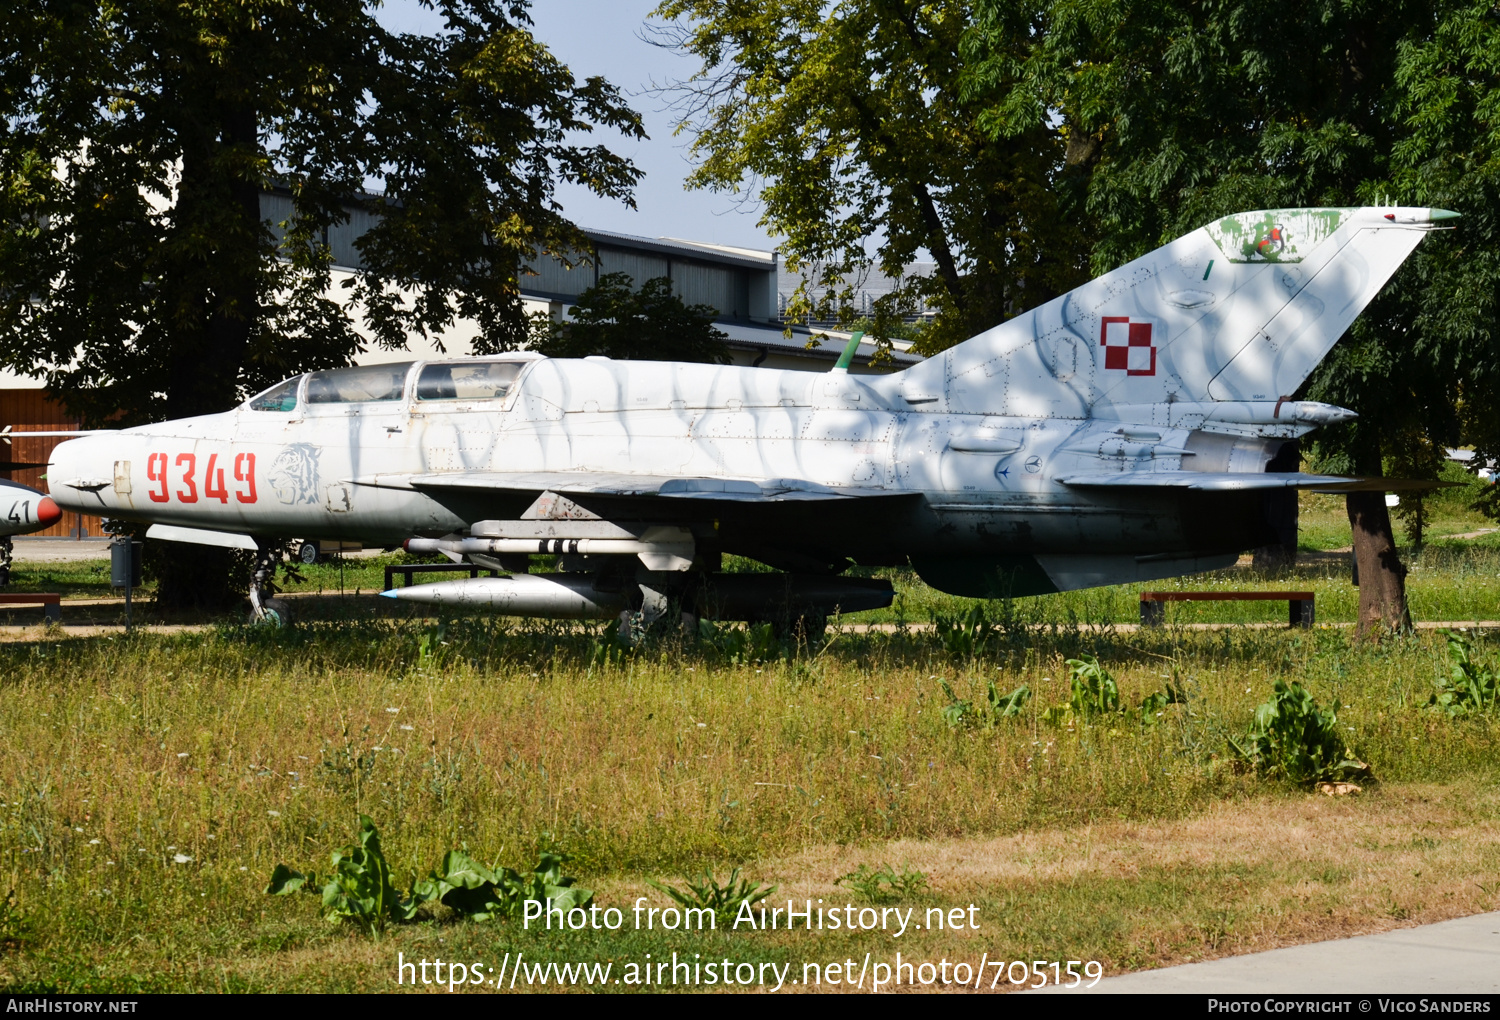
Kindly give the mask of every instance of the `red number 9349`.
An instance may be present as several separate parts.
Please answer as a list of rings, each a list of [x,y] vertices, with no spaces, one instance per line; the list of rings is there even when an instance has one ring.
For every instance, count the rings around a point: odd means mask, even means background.
[[[147,479],[154,485],[147,491],[152,502],[165,503],[175,497],[179,503],[190,504],[200,501],[200,488],[197,478],[197,454],[183,452],[173,457],[165,453],[151,453],[146,462]],[[233,456],[232,474],[237,484],[233,494],[237,503],[248,504],[257,502],[254,453],[240,453]],[[222,504],[229,502],[230,492],[226,484],[225,469],[218,464],[219,454],[210,454],[203,470],[201,495],[204,500],[217,500]],[[178,488],[171,488],[174,479]]]

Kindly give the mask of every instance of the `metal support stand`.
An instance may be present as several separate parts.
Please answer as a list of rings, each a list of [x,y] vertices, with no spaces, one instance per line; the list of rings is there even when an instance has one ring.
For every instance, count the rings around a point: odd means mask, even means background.
[[[127,536],[116,536],[111,543],[111,587],[123,588],[125,601],[125,627],[127,636],[132,631],[132,598],[133,588],[141,584],[141,565],[142,543],[131,539]]]

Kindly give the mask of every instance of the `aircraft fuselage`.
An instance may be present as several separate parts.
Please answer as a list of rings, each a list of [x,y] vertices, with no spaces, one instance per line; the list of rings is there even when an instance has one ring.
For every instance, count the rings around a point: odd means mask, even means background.
[[[570,493],[568,497],[607,519],[698,525],[701,547],[794,567],[832,564],[846,557],[865,564],[934,563],[950,572],[967,557],[1042,557],[1043,566],[1076,573],[1079,554],[1132,576],[1180,569],[1184,560],[1226,557],[1275,538],[1267,522],[1265,493],[1120,492],[1071,489],[1057,479],[1083,471],[1176,467],[1202,434],[1190,428],[1132,426],[1089,418],[1035,418],[926,409],[903,400],[894,378],[669,363],[525,360],[517,383],[503,398],[418,400],[414,392],[424,362],[408,371],[399,400],[311,403],[302,392],[292,410],[237,410],[73,440],[54,452],[52,474],[69,509],[152,523],[270,537],[293,536],[393,545],[415,535],[461,533],[478,520],[518,518],[545,488],[425,492],[411,486],[410,478],[574,472],[580,479],[633,472],[696,479],[787,481],[783,500],[734,502],[610,493]],[[1233,445],[1242,470],[1262,471],[1284,441],[1215,437],[1219,446]],[[837,498],[853,491],[880,498]]]

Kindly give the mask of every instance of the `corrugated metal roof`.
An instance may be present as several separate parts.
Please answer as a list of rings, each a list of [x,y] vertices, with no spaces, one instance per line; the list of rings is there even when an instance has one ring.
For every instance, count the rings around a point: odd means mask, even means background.
[[[763,257],[754,257],[746,250],[730,251],[718,246],[697,244],[661,238],[649,238],[582,227],[582,231],[594,244],[630,248],[680,258],[761,271],[773,271],[779,260],[774,252],[765,253]]]
[[[720,321],[714,325],[729,337],[729,346],[741,349],[764,350],[819,360],[835,361],[845,346],[846,339],[838,337],[826,337],[809,348],[814,333],[804,327],[794,327],[792,337],[784,337],[782,327]],[[905,368],[925,360],[919,356],[892,350],[891,355],[895,366]],[[863,341],[856,356],[863,363],[876,351],[873,341]]]

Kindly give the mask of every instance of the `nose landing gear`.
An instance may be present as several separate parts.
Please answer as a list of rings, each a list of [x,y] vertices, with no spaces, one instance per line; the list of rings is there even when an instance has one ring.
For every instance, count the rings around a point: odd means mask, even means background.
[[[269,547],[262,547],[258,552],[249,587],[249,598],[251,605],[250,623],[280,627],[288,626],[291,622],[290,605],[283,599],[263,596],[264,590],[270,583],[281,557],[281,547],[274,545]]]

